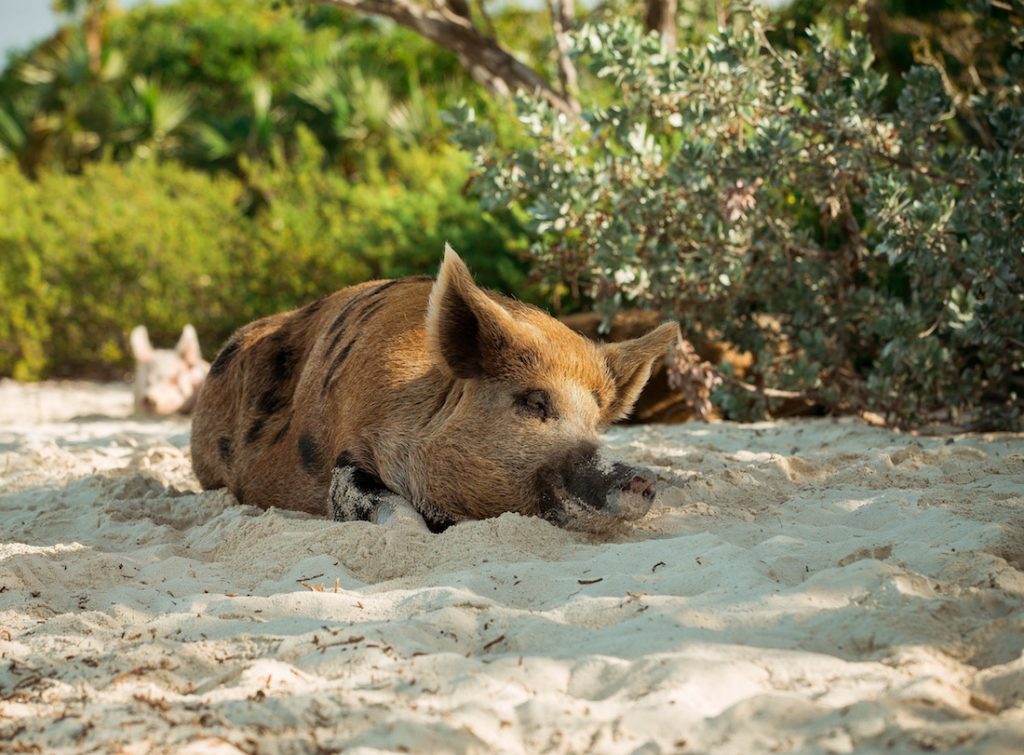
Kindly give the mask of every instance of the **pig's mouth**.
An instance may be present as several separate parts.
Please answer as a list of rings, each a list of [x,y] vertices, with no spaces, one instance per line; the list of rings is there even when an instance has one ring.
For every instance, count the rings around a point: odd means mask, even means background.
[[[637,520],[648,512],[654,500],[654,476],[650,471],[618,463],[605,463],[593,452],[571,455],[556,466],[541,470],[537,480],[540,488],[541,516],[554,524],[573,530],[595,532],[605,531],[623,522]]]
[[[191,406],[190,398],[176,395],[171,396],[165,395],[156,395],[148,394],[143,396],[138,405],[145,414],[160,416],[171,415],[177,413],[184,413],[186,406]]]

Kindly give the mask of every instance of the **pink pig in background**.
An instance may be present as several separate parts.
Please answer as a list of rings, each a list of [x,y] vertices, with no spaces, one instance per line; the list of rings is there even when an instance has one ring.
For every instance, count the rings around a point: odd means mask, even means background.
[[[202,359],[197,333],[191,324],[186,324],[175,349],[155,349],[150,342],[145,325],[137,325],[130,334],[130,345],[136,361],[134,380],[134,396],[135,410],[140,413],[163,415],[178,413],[187,414],[192,410],[200,387],[210,368],[210,364]]]

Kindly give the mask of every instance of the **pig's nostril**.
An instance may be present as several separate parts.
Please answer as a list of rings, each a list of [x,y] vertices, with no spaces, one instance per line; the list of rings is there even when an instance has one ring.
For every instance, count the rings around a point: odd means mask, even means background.
[[[151,410],[155,409],[157,403],[150,397],[147,396],[142,399],[142,404],[144,408]]]
[[[646,500],[651,500],[654,496],[654,482],[651,478],[637,475],[633,477],[627,484],[626,489],[630,492],[641,495]]]

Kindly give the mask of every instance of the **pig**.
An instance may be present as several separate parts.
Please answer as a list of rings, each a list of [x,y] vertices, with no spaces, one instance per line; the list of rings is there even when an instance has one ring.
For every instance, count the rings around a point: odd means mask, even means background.
[[[209,370],[210,364],[202,359],[197,333],[191,324],[186,323],[175,349],[155,349],[151,344],[146,327],[141,324],[132,329],[129,340],[132,352],[136,362],[133,389],[135,410],[139,413],[156,415],[187,414],[193,409],[199,389]]]
[[[636,339],[604,345],[587,340],[536,307],[479,288],[457,253],[447,245],[438,276],[373,281],[346,288],[296,310],[263,318],[239,329],[217,354],[195,409],[191,439],[193,468],[204,489],[227,487],[240,502],[296,510],[346,520],[385,521],[404,503],[434,532],[461,521],[493,517],[509,511],[538,516],[569,529],[599,531],[642,517],[652,505],[655,478],[651,471],[604,459],[598,448],[600,431],[628,414],[657,360],[678,335],[678,324],[669,322]]]

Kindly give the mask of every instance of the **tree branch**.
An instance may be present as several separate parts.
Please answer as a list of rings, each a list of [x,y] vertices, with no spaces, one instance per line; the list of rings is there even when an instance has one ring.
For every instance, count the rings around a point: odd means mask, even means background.
[[[814,400],[808,393],[777,389],[759,386],[751,384],[729,375],[724,374],[716,370],[716,374],[725,382],[749,393],[753,393],[762,395],[767,398],[788,399],[796,399],[805,400],[809,402]]]
[[[491,39],[496,39],[497,36],[494,24],[485,6],[485,0],[477,0],[477,7],[486,30],[486,36]]]
[[[534,70],[517,59],[496,40],[487,38],[466,18],[443,6],[429,8],[415,4],[409,0],[312,0],[315,4],[330,5],[369,15],[384,16],[453,52],[475,80],[497,94],[508,97],[519,91],[540,96],[557,109],[571,115],[575,115],[573,105]]]
[[[645,0],[645,31],[650,32],[657,32],[660,36],[663,48],[670,53],[676,51],[677,41],[676,19],[677,9],[677,0]]]
[[[472,17],[469,5],[467,0],[445,0],[444,6],[455,14],[468,20],[472,23]]]
[[[557,55],[558,72],[562,95],[572,107],[576,114],[580,114],[580,107],[577,98],[577,72],[574,64],[569,55],[570,43],[568,33],[572,27],[575,14],[574,9],[574,0],[545,0],[550,14]]]

